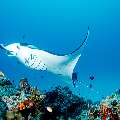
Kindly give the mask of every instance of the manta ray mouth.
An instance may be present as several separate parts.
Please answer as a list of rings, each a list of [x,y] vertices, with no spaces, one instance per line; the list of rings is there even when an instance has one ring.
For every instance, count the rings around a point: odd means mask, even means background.
[[[4,44],[0,44],[0,49],[5,50],[6,50],[4,46],[2,45]]]
[[[6,54],[9,56],[11,56],[15,54],[13,53],[15,52],[6,50]]]
[[[14,54],[14,52],[12,51],[7,50],[4,46],[5,45],[0,44],[0,49],[1,49],[9,56],[15,55]]]

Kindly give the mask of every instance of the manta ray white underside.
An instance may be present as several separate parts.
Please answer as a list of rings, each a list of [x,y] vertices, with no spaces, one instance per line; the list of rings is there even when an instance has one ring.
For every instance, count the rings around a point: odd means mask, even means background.
[[[29,68],[39,70],[47,71],[52,72],[52,73],[61,75],[66,76],[70,78],[72,78],[72,74],[75,66],[79,59],[81,55],[80,51],[81,47],[83,47],[85,45],[89,35],[89,28],[87,34],[82,44],[81,44],[77,49],[70,53],[62,56],[58,55],[55,55],[42,50],[40,50],[32,45],[29,45],[21,43],[13,43],[6,46],[2,45],[0,45],[0,48],[4,50],[8,53],[9,53],[8,56],[12,56],[16,57],[19,61]]]

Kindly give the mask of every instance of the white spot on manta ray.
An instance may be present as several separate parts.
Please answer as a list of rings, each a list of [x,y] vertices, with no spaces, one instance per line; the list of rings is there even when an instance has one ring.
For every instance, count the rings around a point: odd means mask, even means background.
[[[80,56],[81,56],[80,49],[85,46],[87,40],[89,35],[89,28],[86,36],[84,40],[80,46],[76,49],[70,53],[62,56],[63,55],[58,55],[52,54],[42,50],[40,50],[36,47],[32,45],[30,45],[18,43],[8,44],[10,45],[5,46],[1,44],[0,47],[1,50],[2,48],[5,52],[9,53],[8,56],[12,56],[16,57],[19,61],[29,68],[38,70],[42,70],[44,71],[46,70],[55,74],[66,76],[70,78],[72,78],[72,74],[75,66]]]

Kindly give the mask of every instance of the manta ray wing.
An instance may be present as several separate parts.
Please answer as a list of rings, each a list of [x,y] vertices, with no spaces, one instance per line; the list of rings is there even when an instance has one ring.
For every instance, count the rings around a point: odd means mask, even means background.
[[[25,43],[20,43],[21,46],[25,46],[30,48],[33,49],[39,49],[37,47],[31,44]]]
[[[26,43],[14,43],[4,47],[3,45],[0,45],[0,48],[10,52],[14,55],[26,66],[33,69],[40,70],[46,70],[50,72],[55,74],[59,74],[65,76],[66,76],[72,79],[72,74],[75,67],[81,55],[80,49],[81,50],[86,44],[86,42],[88,38],[89,34],[89,29],[88,27],[88,31],[84,40],[80,46],[70,53],[62,56],[58,55],[55,55],[42,50],[37,49],[37,47],[30,45]]]

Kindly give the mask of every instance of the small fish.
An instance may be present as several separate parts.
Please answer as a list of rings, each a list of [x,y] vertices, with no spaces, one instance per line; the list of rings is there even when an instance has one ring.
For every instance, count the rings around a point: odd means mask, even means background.
[[[0,77],[4,77],[5,76],[3,72],[1,70],[0,72]]]
[[[91,79],[89,80],[94,80],[94,76],[93,75],[89,77]]]
[[[94,86],[91,84],[90,83],[89,88],[92,88]]]
[[[26,37],[26,35],[24,33],[22,36],[23,41]]]
[[[47,111],[51,113],[52,112],[53,112],[52,108],[51,107],[47,107]]]
[[[73,85],[75,88],[76,82],[77,80],[78,82],[77,73],[76,72],[72,74]]]

